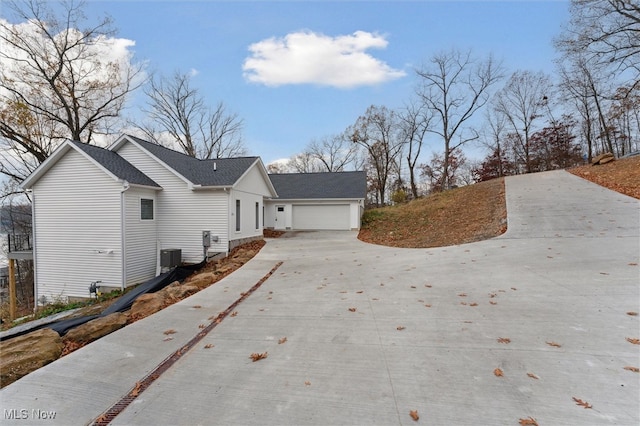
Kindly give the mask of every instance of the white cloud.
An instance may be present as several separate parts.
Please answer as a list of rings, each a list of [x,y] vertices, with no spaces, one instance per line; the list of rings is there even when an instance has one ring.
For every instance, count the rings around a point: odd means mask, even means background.
[[[243,64],[244,77],[250,82],[272,86],[291,84],[316,84],[344,88],[366,85],[374,85],[405,76],[405,71],[394,69],[381,60],[375,58],[365,51],[372,48],[385,49],[388,43],[384,36],[359,30],[352,34],[334,37],[308,31],[289,33],[283,38],[271,38],[260,41],[249,46],[250,55]]]

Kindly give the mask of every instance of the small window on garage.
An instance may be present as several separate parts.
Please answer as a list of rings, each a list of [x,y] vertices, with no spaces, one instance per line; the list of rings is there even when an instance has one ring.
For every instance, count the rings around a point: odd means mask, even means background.
[[[284,212],[284,206],[278,206],[277,209],[278,212]]]
[[[152,199],[148,199],[142,198],[140,204],[140,211],[141,217],[140,215],[141,220],[153,220],[154,218],[154,200]]]

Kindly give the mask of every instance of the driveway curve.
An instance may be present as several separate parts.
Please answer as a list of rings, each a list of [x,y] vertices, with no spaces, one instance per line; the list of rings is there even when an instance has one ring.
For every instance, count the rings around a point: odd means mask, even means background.
[[[5,387],[0,394],[3,424],[89,424],[128,393],[161,362],[184,346],[220,313],[257,283],[262,283],[221,322],[129,402],[111,422],[117,425],[241,425],[416,424],[410,412],[418,415],[417,424],[441,425],[518,424],[523,418],[544,425],[636,425],[640,423],[640,375],[632,369],[640,367],[639,316],[640,202],[562,171],[506,178],[508,231],[500,237],[478,243],[431,249],[406,249],[377,246],[360,242],[355,232],[301,232],[270,240],[253,260],[222,281],[181,302],[91,344]],[[36,418],[39,412],[56,412],[46,423]],[[263,354],[267,357],[254,362],[250,354]],[[171,340],[162,331],[175,329]],[[8,418],[23,413],[26,419]]]

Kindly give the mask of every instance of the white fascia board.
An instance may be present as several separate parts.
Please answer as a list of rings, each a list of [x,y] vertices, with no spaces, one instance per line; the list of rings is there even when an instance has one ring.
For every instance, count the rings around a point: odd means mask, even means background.
[[[273,185],[266,169],[260,157],[258,157],[245,171],[236,181],[233,186],[234,187],[246,176],[253,167],[258,167],[259,170],[269,189],[273,197],[277,197],[277,193]]]
[[[108,149],[115,152],[123,145],[127,142],[132,144],[136,146],[152,158],[158,163],[164,167],[169,171],[182,180],[189,186],[189,189],[193,189],[193,187],[198,186],[182,175],[176,171],[176,170],[159,159],[149,151],[135,141],[127,137],[128,135],[124,134],[115,142]]]
[[[28,177],[19,185],[24,189],[29,189],[52,167],[71,149],[73,149],[79,153],[109,176],[115,181],[124,182],[124,181],[115,175],[86,153],[69,140],[67,140],[59,147]]]

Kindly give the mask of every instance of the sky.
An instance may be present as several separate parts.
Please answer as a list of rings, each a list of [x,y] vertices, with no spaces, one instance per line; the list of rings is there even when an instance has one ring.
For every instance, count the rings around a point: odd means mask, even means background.
[[[414,70],[435,54],[452,48],[471,49],[476,56],[491,54],[504,63],[508,74],[517,70],[554,72],[555,53],[552,42],[568,19],[568,1],[325,1],[125,1],[88,0],[86,14],[91,20],[108,13],[113,18],[118,37],[130,40],[135,62],[144,61],[146,71],[169,76],[176,71],[192,73],[192,84],[212,107],[221,101],[244,121],[244,139],[249,155],[260,156],[265,164],[300,153],[312,140],[342,132],[373,104],[397,109],[410,100],[417,82]],[[144,101],[144,95],[140,90],[132,99],[127,113],[135,117]],[[433,137],[427,141],[427,152],[441,150],[440,142]]]

